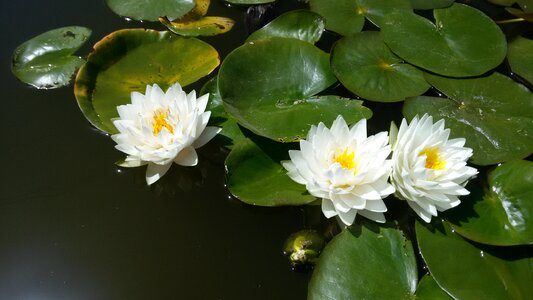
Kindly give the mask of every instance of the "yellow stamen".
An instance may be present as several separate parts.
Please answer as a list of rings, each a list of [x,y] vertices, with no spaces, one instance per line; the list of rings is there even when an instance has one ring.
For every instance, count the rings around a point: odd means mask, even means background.
[[[432,148],[424,148],[419,154],[419,156],[425,155],[426,157],[426,162],[425,167],[429,169],[439,170],[443,170],[444,169],[446,165],[445,161],[441,159],[439,150],[436,146]]]
[[[356,171],[355,170],[356,166],[355,157],[355,153],[352,151],[347,150],[349,149],[345,149],[343,152],[338,155],[334,155],[334,162],[336,162],[340,164],[343,168]]]
[[[156,111],[153,117],[153,135],[157,135],[161,132],[163,128],[165,128],[171,133],[175,132],[174,131],[174,127],[168,123],[168,111],[161,110],[157,111]]]

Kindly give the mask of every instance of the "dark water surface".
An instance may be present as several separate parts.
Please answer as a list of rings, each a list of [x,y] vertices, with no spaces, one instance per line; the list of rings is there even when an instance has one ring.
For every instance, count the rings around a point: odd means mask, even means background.
[[[35,90],[17,81],[10,73],[11,54],[15,47],[32,37],[50,29],[72,25],[88,26],[94,33],[79,55],[86,55],[95,42],[116,29],[143,25],[135,22],[128,22],[114,15],[105,5],[103,0],[0,0],[0,27],[2,31],[2,45],[0,49],[1,124],[0,237],[0,299],[46,300],[51,299],[305,299],[308,275],[291,271],[281,249],[286,236],[304,227],[303,212],[297,208],[266,209],[248,206],[228,197],[224,184],[223,154],[217,145],[210,145],[201,152],[201,166],[193,169],[175,167],[156,187],[148,188],[144,182],[144,169],[119,171],[113,163],[123,157],[108,137],[93,129],[80,112],[73,95],[72,86],[55,90]],[[224,36],[206,39],[224,55],[244,38],[244,10],[225,7],[213,0],[225,15],[233,14],[240,27]]]

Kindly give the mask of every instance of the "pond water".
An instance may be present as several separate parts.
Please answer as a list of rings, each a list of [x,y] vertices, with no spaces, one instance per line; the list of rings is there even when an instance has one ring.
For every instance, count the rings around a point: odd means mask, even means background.
[[[0,55],[2,102],[0,131],[4,138],[1,145],[2,173],[0,183],[0,299],[301,299],[305,298],[309,274],[292,272],[281,250],[287,236],[304,227],[304,212],[298,208],[267,209],[248,206],[229,196],[224,184],[223,152],[215,143],[202,150],[200,167],[191,170],[174,166],[170,175],[154,187],[148,188],[144,182],[144,169],[119,171],[114,163],[124,155],[116,150],[111,139],[91,127],[79,110],[71,86],[54,90],[37,90],[20,83],[10,73],[10,58],[15,47],[34,36],[51,29],[71,25],[87,26],[93,30],[91,38],[79,54],[86,55],[95,42],[116,29],[147,25],[123,20],[111,12],[102,0],[39,0],[13,1],[1,0],[0,5],[0,19],[3,37]],[[215,6],[238,22],[238,27],[224,36],[207,39],[223,56],[245,38],[245,10],[224,7],[219,1],[213,1]],[[164,29],[156,24],[147,26]]]

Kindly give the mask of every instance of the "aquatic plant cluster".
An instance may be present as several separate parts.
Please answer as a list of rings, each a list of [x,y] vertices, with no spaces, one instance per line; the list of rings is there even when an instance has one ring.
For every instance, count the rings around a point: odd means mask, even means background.
[[[93,126],[110,135],[127,157],[116,163],[122,167],[146,167],[146,184],[155,186],[175,162],[180,168],[193,167],[200,161],[196,149],[208,143],[218,143],[229,151],[225,161],[228,191],[237,199],[256,206],[320,205],[325,218],[308,230],[289,237],[285,249],[294,267],[315,264],[308,290],[308,299],[480,299],[527,299],[533,295],[533,246],[533,164],[528,158],[533,151],[533,31],[530,26],[533,4],[530,0],[455,1],[443,0],[311,0],[307,3],[293,1],[296,8],[279,15],[251,34],[222,60],[208,37],[227,33],[237,22],[227,17],[207,16],[210,0],[106,0],[109,8],[122,17],[160,24],[168,30],[126,29],[113,32],[94,45],[92,53],[83,58],[75,54],[92,33],[88,28],[73,26],[48,31],[24,43],[14,50],[12,70],[18,79],[38,88],[55,88],[68,85],[74,75],[74,93],[83,114]],[[227,0],[234,10],[276,9],[275,0]],[[200,82],[204,83],[198,96],[186,86]],[[499,15],[486,15],[497,10]]]

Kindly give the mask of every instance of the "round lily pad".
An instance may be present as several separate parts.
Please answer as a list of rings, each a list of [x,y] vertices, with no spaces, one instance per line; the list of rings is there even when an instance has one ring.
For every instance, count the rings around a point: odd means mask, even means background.
[[[233,148],[226,160],[227,178],[227,185],[229,190],[235,197],[244,202],[252,205],[265,206],[302,205],[315,201],[317,199],[308,193],[304,185],[299,184],[295,182],[287,176],[287,172],[279,162],[283,159],[288,159],[288,151],[284,145],[276,143],[272,141],[263,141],[263,145],[258,145],[253,141],[247,138],[240,140]]]
[[[269,39],[263,39],[248,43],[236,49],[226,57],[219,71],[218,87],[226,110],[233,115],[241,125],[259,135],[283,142],[296,141],[306,136],[311,125],[321,122],[330,123],[341,113],[349,124],[371,116],[371,111],[362,106],[362,102],[333,96],[312,97],[334,83],[336,79],[329,67],[329,56],[311,44],[297,39],[281,38],[274,37]]]
[[[431,114],[436,120],[444,119],[447,127],[451,129],[451,137],[465,137],[467,147],[473,148],[472,162],[479,165],[490,165],[505,161],[524,158],[533,153],[533,93],[529,92],[525,87],[498,73],[495,73],[487,77],[468,79],[454,79],[426,74],[426,80],[449,98],[417,97],[409,99],[405,102],[403,110],[405,116],[409,119],[416,115]]]
[[[378,26],[381,26],[384,17],[394,10],[408,11],[412,11],[410,1],[408,0],[310,0],[310,6],[311,10],[323,16],[326,20],[326,28],[342,35],[347,35],[360,32],[363,27],[365,21],[365,17]]]
[[[171,33],[140,29],[127,29],[112,33],[95,45],[94,50],[89,56],[87,62],[79,71],[75,84],[75,95],[81,110],[92,124],[103,131],[110,133],[117,132],[111,120],[119,116],[115,107],[131,102],[130,95],[133,90],[144,93],[146,86],[156,83],[164,90],[177,81],[184,87],[211,73],[219,65],[219,56],[215,49],[208,44],[195,38],[184,38]]]
[[[474,181],[466,187],[472,192],[469,196],[463,197],[461,207],[446,212],[446,219],[451,223],[454,230],[463,236],[471,240],[485,244],[506,246],[510,245],[533,244],[533,196],[533,162],[520,160],[505,163],[497,167],[489,174],[488,187],[478,181]]]
[[[395,229],[370,224],[361,226],[354,226],[351,230],[346,229],[330,241],[322,253],[314,271],[308,289],[308,299],[411,299],[415,291],[417,282],[417,270],[415,257],[411,243],[404,237],[400,231]]]
[[[421,95],[430,87],[424,78],[423,72],[402,60],[392,53],[382,40],[379,32],[368,31],[358,33],[343,38],[336,43],[331,55],[331,66],[333,71],[342,84],[353,93],[367,100],[383,102],[391,102],[402,101],[406,98]]]
[[[422,9],[420,10],[427,9],[444,8],[449,6],[456,0],[410,0],[411,4],[414,9]]]
[[[39,35],[22,44],[14,50],[12,64],[12,71],[17,78],[22,81],[37,88],[49,89],[64,86],[70,83],[71,79],[79,67],[85,62],[82,58],[73,55],[84,43],[89,37],[91,33],[90,29],[84,27],[70,26],[52,30]]]
[[[533,85],[533,40],[528,39],[518,36],[513,40],[509,43],[508,56],[508,61],[512,71],[528,81]]]
[[[533,273],[531,269],[533,259],[527,248],[493,247],[487,247],[479,248],[465,240],[453,231],[447,223],[434,222],[434,226],[428,225],[423,225],[417,221],[416,228],[416,235],[421,254],[426,263],[429,270],[438,285],[455,299],[529,299],[533,292]]]
[[[286,13],[278,17],[260,29],[256,31],[247,38],[246,42],[250,42],[256,40],[271,37],[279,37],[296,38],[313,44],[319,40],[324,30],[324,21],[321,16],[313,12],[306,10],[294,10]]]
[[[382,26],[382,36],[385,42],[393,52],[410,63],[441,75],[456,77],[463,77],[480,75],[498,66],[504,60],[507,50],[506,39],[499,27],[487,16],[477,9],[461,4],[456,3],[448,8],[434,10],[435,23],[416,14],[404,11],[395,11],[388,15]]]
[[[106,0],[107,4],[112,11],[118,15],[136,20],[158,21],[159,17],[164,16],[168,17],[171,21],[185,15],[195,7],[195,0]]]

